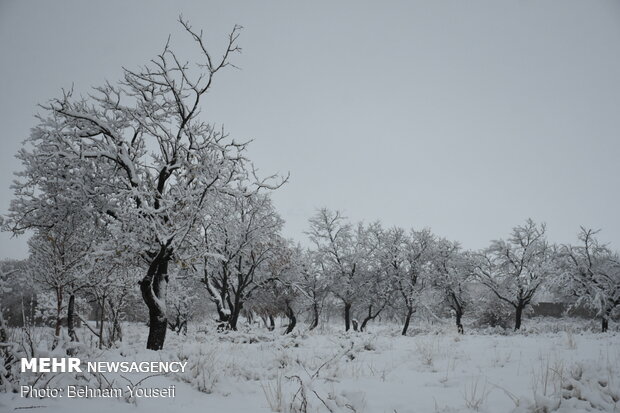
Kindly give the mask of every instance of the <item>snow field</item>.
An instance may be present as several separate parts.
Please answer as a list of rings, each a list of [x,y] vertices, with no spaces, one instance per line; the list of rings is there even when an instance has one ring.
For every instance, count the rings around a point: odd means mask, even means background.
[[[399,329],[376,325],[369,333],[338,333],[338,326],[328,326],[317,332],[299,332],[286,336],[277,331],[231,332],[218,333],[191,329],[187,337],[169,334],[165,349],[159,353],[143,349],[147,328],[137,325],[128,328],[125,342],[111,350],[90,350],[89,357],[102,360],[188,360],[187,370],[183,374],[148,377],[138,374],[121,377],[110,374],[104,380],[118,384],[137,383],[143,387],[176,385],[176,399],[90,399],[23,399],[17,394],[0,394],[0,407],[46,406],[45,411],[108,411],[112,409],[119,412],[153,411],[216,412],[364,412],[368,413],[461,412],[552,412],[619,411],[620,403],[620,336],[616,333],[601,333],[563,331],[531,334],[468,334],[460,336],[451,331],[452,326],[438,327],[433,331],[404,337],[397,334]],[[65,374],[51,379],[52,383],[73,383],[84,379]]]

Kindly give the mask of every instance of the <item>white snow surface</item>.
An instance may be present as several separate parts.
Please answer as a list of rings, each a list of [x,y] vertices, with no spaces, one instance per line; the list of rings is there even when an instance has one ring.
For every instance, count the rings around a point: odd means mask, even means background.
[[[455,333],[452,325],[441,324],[405,337],[399,335],[398,325],[371,326],[371,332],[340,332],[340,325],[331,325],[312,332],[303,331],[287,336],[282,336],[282,328],[272,332],[259,328],[237,332],[215,332],[215,326],[193,326],[186,336],[168,333],[165,349],[159,352],[144,350],[147,327],[135,324],[125,326],[125,341],[116,348],[105,350],[86,349],[79,357],[94,360],[111,361],[188,360],[188,372],[151,377],[141,383],[141,387],[157,387],[176,386],[176,398],[142,399],[133,400],[117,399],[21,398],[19,394],[0,393],[0,412],[34,407],[40,412],[171,412],[283,412],[324,412],[410,413],[419,412],[605,412],[620,411],[620,333],[612,332],[603,334],[589,331],[571,332],[570,327],[560,328],[552,321],[527,321],[531,329],[520,333],[503,335],[490,332],[474,332],[460,336]],[[49,387],[78,383],[80,379],[68,372],[51,377]],[[148,374],[109,375],[105,377],[119,386],[140,380]]]

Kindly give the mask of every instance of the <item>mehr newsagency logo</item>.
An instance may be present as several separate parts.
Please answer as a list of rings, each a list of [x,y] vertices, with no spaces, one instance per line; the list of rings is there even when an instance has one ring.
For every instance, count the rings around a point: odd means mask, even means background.
[[[83,372],[96,373],[138,373],[155,374],[184,373],[188,361],[91,361],[83,362],[78,358],[73,357],[65,358],[43,357],[39,358],[21,358],[21,372],[44,373],[79,373]],[[101,397],[118,398],[125,396],[141,398],[171,398],[175,397],[176,390],[174,385],[163,387],[138,387],[134,385],[128,385],[120,387],[96,388],[80,385],[68,385],[64,387],[52,387],[36,388],[32,386],[22,385],[20,392],[21,397],[31,397],[42,398],[46,397],[91,398]]]

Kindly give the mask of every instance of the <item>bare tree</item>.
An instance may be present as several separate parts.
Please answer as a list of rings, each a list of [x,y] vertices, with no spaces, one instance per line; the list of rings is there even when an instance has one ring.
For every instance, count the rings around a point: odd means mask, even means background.
[[[460,250],[459,244],[445,239],[439,239],[436,244],[433,262],[434,270],[434,281],[435,287],[439,289],[447,305],[454,313],[458,333],[463,334],[464,330],[462,322],[462,318],[467,307],[470,301],[470,297],[468,291],[468,281],[472,274],[472,269],[466,256]]]
[[[513,228],[511,235],[506,241],[502,240],[493,241],[488,248],[478,255],[475,270],[478,280],[487,287],[501,300],[511,305],[515,310],[515,330],[520,330],[523,311],[535,298],[538,291],[550,275],[555,272],[554,266],[555,262],[553,249],[547,242],[545,238],[546,228],[544,224],[538,225],[529,218],[524,225]]]
[[[297,324],[297,319],[299,312],[303,307],[306,296],[306,292],[303,288],[301,272],[302,262],[302,253],[301,248],[293,246],[291,242],[282,242],[280,246],[266,266],[268,275],[258,287],[257,292],[252,297],[249,307],[268,321],[267,327],[271,329],[275,328],[274,318],[280,316],[286,317],[288,321],[284,334],[288,334],[292,332]]]
[[[325,270],[324,265],[316,251],[307,250],[302,254],[301,263],[301,267],[299,273],[300,277],[298,284],[299,288],[303,291],[303,295],[306,299],[307,304],[311,317],[309,331],[318,327],[323,307],[329,291],[329,285]]]
[[[357,226],[353,226],[347,222],[340,212],[323,208],[318,211],[315,216],[310,219],[310,229],[308,234],[315,247],[327,276],[330,280],[331,292],[343,305],[345,328],[347,332],[351,327],[352,323],[351,314],[352,306],[360,299],[361,293],[369,283],[367,262],[377,245],[370,244],[367,229],[361,222]]]
[[[0,390],[7,391],[12,390],[11,383],[15,381],[18,374],[17,366],[20,355],[15,347],[14,343],[9,342],[9,331],[4,316],[4,310],[3,305],[0,305],[0,383]],[[0,294],[4,295],[11,292],[9,285],[9,278],[21,270],[11,263],[0,262]]]
[[[283,221],[276,211],[268,194],[255,193],[251,195],[224,199],[222,208],[226,211],[205,228],[205,246],[207,255],[212,257],[205,260],[203,281],[207,287],[208,292],[218,308],[220,320],[228,322],[229,328],[235,330],[245,302],[256,292],[267,279],[272,278],[267,269],[271,260],[276,259],[283,242],[280,233]]]
[[[367,227],[368,239],[369,244],[375,246],[372,253],[367,257],[365,270],[368,279],[366,283],[366,288],[360,292],[361,297],[360,300],[362,305],[365,309],[360,327],[360,331],[364,331],[369,322],[376,319],[392,302],[394,294],[394,288],[391,270],[391,256],[389,248],[386,250],[385,246],[389,245],[389,239],[379,222],[375,222]]]
[[[269,179],[258,181],[244,154],[246,144],[229,139],[223,131],[200,119],[201,103],[211,88],[216,74],[231,64],[230,57],[241,50],[237,44],[240,28],[236,25],[229,35],[221,57],[216,58],[208,51],[206,40],[181,18],[180,23],[195,43],[200,59],[194,66],[182,60],[167,43],[160,54],[139,70],[124,69],[123,79],[115,85],[110,83],[97,88],[86,98],[76,98],[71,91],[43,106],[44,115],[27,142],[35,149],[31,151],[22,150],[20,156],[27,168],[14,202],[17,223],[28,215],[32,204],[46,208],[36,172],[28,167],[38,163],[63,166],[67,172],[62,177],[63,196],[111,223],[112,238],[123,240],[124,247],[141,256],[146,261],[147,270],[140,283],[143,299],[149,310],[150,325],[147,348],[157,351],[163,347],[167,328],[166,301],[169,265],[174,256],[186,248],[188,238],[202,220],[204,208],[217,194],[233,192],[238,182],[243,181],[254,187],[266,186],[275,187]]]
[[[97,257],[90,257],[91,263],[88,273],[88,283],[84,289],[83,294],[97,312],[97,327],[93,328],[85,317],[77,313],[79,318],[98,339],[98,348],[109,347],[118,341],[122,341],[123,333],[121,324],[128,300],[132,295],[136,280],[140,275],[140,268],[132,261],[130,256],[119,255],[113,258],[105,256],[101,258]]]
[[[581,244],[577,246],[565,245],[561,247],[561,255],[563,259],[564,269],[563,287],[568,287],[572,294],[578,297],[576,304],[585,304],[595,309],[601,320],[601,332],[608,331],[609,320],[615,308],[620,307],[620,260],[617,253],[612,252],[607,245],[600,243],[596,237],[599,232],[582,227],[578,237]]]
[[[79,341],[75,329],[75,295],[87,284],[83,275],[84,259],[90,251],[90,243],[85,232],[84,223],[79,221],[75,215],[70,215],[49,228],[40,228],[28,242],[30,252],[29,267],[33,280],[53,292],[55,303],[54,340],[51,348],[56,348],[60,336],[65,308],[67,312],[67,323],[68,333],[71,341]]]
[[[423,302],[423,295],[430,285],[430,280],[434,250],[434,237],[430,230],[412,231],[408,237],[402,229],[393,229],[393,252],[391,264],[396,290],[401,300],[396,304],[405,311],[402,335],[406,335],[413,315]]]

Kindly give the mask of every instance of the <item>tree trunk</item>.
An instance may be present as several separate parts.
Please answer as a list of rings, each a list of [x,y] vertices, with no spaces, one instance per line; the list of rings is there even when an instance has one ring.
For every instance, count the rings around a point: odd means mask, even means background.
[[[2,345],[0,348],[0,354],[4,360],[4,374],[0,374],[0,385],[4,385],[5,377],[7,381],[12,381],[12,370],[11,366],[16,358],[11,346],[7,345]],[[2,308],[0,308],[0,344],[8,344],[8,329],[2,312]]]
[[[368,322],[375,319],[382,311],[385,307],[385,305],[378,310],[373,315],[372,310],[373,305],[369,305],[368,312],[367,316],[364,319],[361,325],[360,330],[361,332],[365,331],[366,326]]]
[[[608,331],[608,319],[606,315],[603,315],[601,319],[601,332],[604,333]]]
[[[351,308],[351,304],[349,303],[345,303],[344,311],[345,327],[345,331],[349,331],[351,326],[350,313]]]
[[[459,334],[464,334],[464,328],[462,324],[462,311],[457,310],[456,313],[456,322],[457,330]]]
[[[402,332],[401,334],[404,336],[408,335],[407,334],[407,331],[409,327],[410,321],[413,314],[413,309],[412,307],[408,307]]]
[[[62,313],[61,315],[62,310],[63,296],[62,288],[58,288],[56,292],[57,292],[57,301],[55,329],[55,335],[57,339],[60,336],[62,324]]]
[[[99,334],[99,349],[103,348],[104,331],[105,309],[105,297],[103,297],[101,301],[100,309],[100,313]]]
[[[229,321],[230,313],[227,312],[225,306],[225,300],[226,294],[222,292],[218,292],[216,288],[212,285],[207,270],[207,262],[205,258],[204,276],[202,280],[206,287],[212,302],[216,303],[215,304],[219,319],[218,322],[225,322]]]
[[[231,299],[229,294],[227,298],[228,304],[230,311],[230,315],[228,318],[228,325],[230,329],[236,331],[239,318],[243,309],[244,302],[246,298],[243,291],[240,286],[234,293],[234,304]]]
[[[4,317],[3,318],[2,308],[0,308],[0,343],[7,343],[8,341],[8,330]]]
[[[230,315],[230,314],[225,312],[223,308],[219,308],[218,306],[217,310],[218,314],[218,322],[225,322],[229,321]]]
[[[56,287],[56,295],[57,301],[55,326],[53,343],[52,344],[52,350],[56,348],[60,336],[62,325],[62,315],[63,291],[62,287]]]
[[[286,303],[287,309],[286,315],[289,320],[289,323],[286,330],[284,334],[288,334],[292,332],[296,324],[296,318],[293,310],[289,304],[290,303]]]
[[[525,307],[521,304],[520,304],[516,306],[515,317],[515,323],[514,330],[517,331],[521,328],[521,323],[523,307]]]
[[[227,323],[228,321],[229,323],[229,329],[230,327],[230,321],[232,317],[236,307],[234,303],[232,301],[230,297],[230,295],[226,295],[226,302],[228,306],[229,311],[229,315],[225,315]],[[235,320],[235,324],[236,326],[236,322]]]
[[[236,331],[237,329],[237,325],[239,314],[236,310],[233,310],[228,318],[228,325],[230,330]]]
[[[243,306],[239,297],[235,297],[235,303],[231,308],[231,313],[229,317],[228,318],[228,322],[229,328],[235,331],[237,330],[237,326],[239,317]]]
[[[74,293],[71,293],[69,298],[67,314],[67,328],[69,337],[72,342],[79,342],[75,329],[75,297]]]
[[[21,304],[22,322],[22,327],[25,328],[27,323],[26,322],[26,317],[24,303],[23,295],[21,295]],[[34,311],[31,311],[31,315],[30,319],[33,319],[32,314],[34,314]],[[33,299],[32,302],[34,301]]]
[[[312,307],[313,313],[313,317],[312,322],[309,328],[309,330],[313,330],[314,329],[318,326],[319,322],[319,310],[318,303],[314,302],[316,303],[313,303],[313,309]]]
[[[149,310],[149,334],[147,340],[147,349],[158,351],[162,349],[164,344],[167,328],[166,305],[166,297],[168,278],[168,264],[172,251],[165,246],[161,246],[160,251],[157,256],[153,259],[145,276],[140,283],[140,287],[143,299]]]
[[[113,322],[113,327],[112,332],[113,330],[114,341],[122,341],[122,327],[117,315],[115,314]]]
[[[372,305],[369,305],[368,310],[368,312],[366,316],[363,320],[361,325],[360,330],[362,332],[364,331],[366,326],[368,322],[372,317]]]
[[[457,330],[459,334],[464,334],[464,329],[461,321],[463,313],[463,307],[460,300],[457,297],[454,291],[450,291],[449,296],[450,306],[455,312]]]

